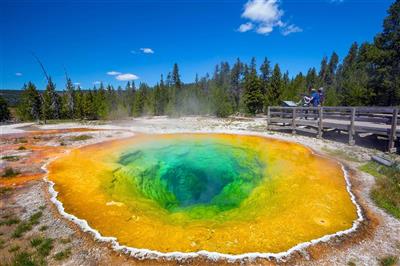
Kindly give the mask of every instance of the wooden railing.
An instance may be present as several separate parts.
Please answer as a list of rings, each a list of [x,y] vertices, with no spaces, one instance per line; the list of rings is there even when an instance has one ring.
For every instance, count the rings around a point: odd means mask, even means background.
[[[355,145],[354,134],[371,134],[388,137],[388,152],[396,152],[395,144],[397,139],[400,135],[400,130],[399,125],[400,121],[399,116],[399,109],[396,107],[268,107],[267,120],[268,118],[268,129],[273,130],[291,130],[294,135],[298,131],[302,131],[315,134],[317,138],[322,138],[324,131],[329,131],[334,130],[347,132],[349,137],[349,145]]]

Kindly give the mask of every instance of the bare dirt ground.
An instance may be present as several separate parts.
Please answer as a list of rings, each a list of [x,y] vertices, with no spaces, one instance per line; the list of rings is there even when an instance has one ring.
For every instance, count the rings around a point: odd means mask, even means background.
[[[108,122],[68,123],[43,125],[28,123],[0,127],[0,176],[10,167],[17,173],[15,177],[0,177],[0,265],[9,263],[14,255],[24,250],[35,254],[37,248],[32,247],[32,239],[40,237],[44,239],[53,239],[49,253],[43,255],[49,265],[208,265],[234,264],[261,265],[283,264],[294,265],[380,265],[379,260],[386,256],[400,256],[400,222],[377,207],[368,196],[375,181],[373,176],[359,171],[358,167],[368,161],[373,154],[381,154],[379,140],[360,140],[364,147],[356,146],[351,147],[340,141],[343,136],[327,135],[328,139],[338,139],[339,141],[323,140],[308,137],[266,131],[265,118],[230,118],[226,119],[191,117],[172,119],[157,117]],[[196,258],[183,260],[150,259],[140,260],[112,250],[107,243],[99,242],[91,235],[82,231],[77,225],[61,216],[51,202],[47,184],[43,179],[46,173],[42,168],[50,159],[63,154],[71,149],[108,140],[132,136],[136,133],[220,132],[244,134],[253,134],[298,142],[311,148],[317,152],[337,159],[344,163],[351,171],[352,190],[363,209],[366,218],[358,230],[350,235],[334,238],[327,243],[321,243],[300,251],[295,252],[279,261],[263,259],[256,259],[233,262],[222,260],[213,260],[200,256]],[[28,224],[32,227],[17,238],[13,234],[21,223]],[[41,213],[37,223],[30,222],[36,213]],[[20,221],[12,223],[14,218]]]

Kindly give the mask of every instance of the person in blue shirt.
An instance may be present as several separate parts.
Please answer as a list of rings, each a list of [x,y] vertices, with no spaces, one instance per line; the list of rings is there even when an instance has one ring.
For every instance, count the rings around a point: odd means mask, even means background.
[[[312,89],[311,92],[311,101],[310,101],[313,107],[318,107],[320,104],[320,94],[314,89]]]

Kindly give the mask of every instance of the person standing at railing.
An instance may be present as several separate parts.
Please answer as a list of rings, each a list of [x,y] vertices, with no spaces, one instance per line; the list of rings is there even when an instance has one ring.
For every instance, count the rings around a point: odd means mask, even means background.
[[[319,105],[322,106],[324,105],[325,96],[324,93],[324,88],[322,87],[318,89],[318,92],[320,100],[319,99],[320,103]]]
[[[302,97],[300,101],[296,104],[299,106],[305,107],[309,107],[310,105],[311,97],[306,94],[302,94],[301,97]]]
[[[318,107],[320,104],[320,94],[314,89],[312,89],[311,92],[311,101],[310,101],[313,107]]]

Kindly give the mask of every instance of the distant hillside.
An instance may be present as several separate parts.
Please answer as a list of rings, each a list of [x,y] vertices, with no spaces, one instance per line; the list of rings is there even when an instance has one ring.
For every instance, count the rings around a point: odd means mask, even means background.
[[[14,107],[17,106],[18,103],[23,91],[21,90],[0,90],[0,95],[6,100],[10,107]]]
[[[18,104],[22,94],[23,90],[0,90],[0,94],[7,102],[10,107],[16,107]],[[45,91],[42,90],[37,91],[41,94]],[[57,91],[57,93],[62,94],[63,92],[61,91]]]

